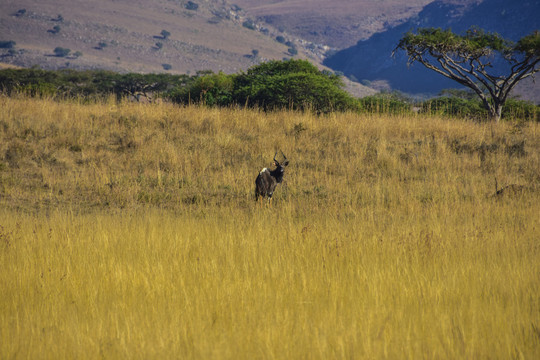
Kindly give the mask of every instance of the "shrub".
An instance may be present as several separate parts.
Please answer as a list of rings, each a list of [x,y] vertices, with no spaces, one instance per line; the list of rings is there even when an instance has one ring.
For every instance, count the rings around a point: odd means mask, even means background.
[[[255,26],[254,22],[252,20],[248,19],[249,20],[244,21],[242,25],[246,28],[251,30],[255,30],[256,27]]]
[[[160,33],[163,39],[167,39],[171,34],[170,32],[166,30],[162,30],[161,33]]]
[[[399,97],[394,94],[379,94],[362,98],[358,100],[361,110],[370,113],[381,113],[402,114],[410,112],[411,105],[404,99]]]
[[[170,64],[165,63],[163,64],[162,65],[163,69],[166,70],[170,70],[172,69],[172,65]]]
[[[322,113],[352,109],[356,107],[356,103],[352,97],[342,89],[342,84],[339,78],[329,73],[320,72],[314,65],[304,60],[290,60],[286,61],[270,61],[250,68],[246,74],[240,74],[235,78],[234,99],[237,104],[244,104],[269,110],[284,108],[301,109],[311,109],[317,112]]]
[[[347,92],[343,90],[341,80],[336,76],[328,72],[322,72],[306,60],[275,61],[274,60],[254,66],[245,73],[235,75],[217,74],[210,72],[200,72],[186,83],[170,92],[167,96],[173,101],[179,103],[197,102],[212,106],[226,106],[235,104],[261,108],[265,110],[271,110],[285,108],[305,110],[312,110],[318,113],[323,113],[353,109],[358,109],[358,104]]]
[[[286,41],[284,37],[280,35],[276,37],[276,41],[279,43],[284,44]]]
[[[22,8],[24,9],[20,9],[13,15],[17,17],[24,16],[26,13],[27,12],[26,9]]]
[[[473,99],[468,100],[463,98],[442,96],[425,101],[422,105],[422,112],[430,114],[435,114],[462,117],[480,120],[486,118],[487,114],[480,101]]]
[[[479,120],[483,120],[487,119],[489,114],[481,102],[475,98],[471,98],[467,92],[448,92],[458,96],[443,96],[425,101],[422,105],[422,111],[429,114],[437,114]],[[530,102],[514,99],[508,99],[505,104],[502,110],[502,119],[513,120],[539,121],[540,111],[540,107]]]
[[[298,54],[298,49],[297,51],[296,47],[292,46],[294,47],[290,47],[288,50],[289,54],[292,56],[294,56]]]
[[[188,1],[185,6],[186,9],[189,10],[196,11],[198,9],[199,5],[197,3],[190,1]]]
[[[187,103],[192,102],[201,103],[210,106],[226,106],[232,104],[233,100],[234,75],[227,75],[221,72],[217,74],[204,72],[204,74],[200,74],[194,77],[191,83],[187,86],[178,87],[168,95],[176,103]]]
[[[11,49],[15,47],[16,43],[16,42],[11,40],[9,41],[0,41],[0,48],[7,49]]]
[[[55,56],[60,57],[64,57],[68,56],[71,51],[69,48],[56,47],[54,50],[54,52]]]
[[[57,34],[61,31],[61,27],[59,25],[55,25],[53,28],[53,29],[47,31],[53,34]]]
[[[113,93],[119,98],[126,96],[133,96],[138,93],[162,93],[173,88],[174,84],[186,84],[189,77],[185,75],[157,74],[120,74],[108,71],[98,70],[79,71],[69,70],[49,71],[32,68],[30,69],[10,69],[0,70],[0,89],[8,94],[13,92],[22,91],[34,95],[48,93],[64,97],[75,96],[81,96],[93,99],[100,97],[108,97]]]
[[[508,99],[505,104],[502,111],[502,119],[513,120],[540,121],[540,106],[533,104],[532,102],[514,99]]]

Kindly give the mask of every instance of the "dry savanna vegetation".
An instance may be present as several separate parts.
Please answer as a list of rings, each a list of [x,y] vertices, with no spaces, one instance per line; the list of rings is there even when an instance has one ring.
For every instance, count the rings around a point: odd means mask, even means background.
[[[91,103],[20,97],[0,97],[0,358],[139,358],[330,359],[334,358],[447,359],[540,358],[540,123],[515,121],[484,123],[432,116],[338,113],[322,116],[298,112],[264,112],[234,108],[218,109],[201,107],[107,101]],[[254,202],[254,179],[262,167],[269,167],[276,149],[281,149],[291,162],[271,204]]]

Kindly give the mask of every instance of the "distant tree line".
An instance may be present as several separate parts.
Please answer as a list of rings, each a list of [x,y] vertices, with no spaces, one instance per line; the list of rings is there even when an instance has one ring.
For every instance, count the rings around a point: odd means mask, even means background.
[[[9,95],[17,93],[22,93],[34,96],[50,96],[67,98],[72,97],[81,97],[91,99],[95,99],[107,97],[114,94],[119,99],[126,97],[140,98],[142,96],[151,97],[164,95],[168,91],[177,86],[186,86],[192,79],[186,75],[156,74],[138,74],[134,73],[122,74],[110,71],[98,70],[79,71],[66,69],[54,71],[43,70],[38,68],[29,69],[8,69],[0,70],[0,90]]]
[[[340,77],[328,71],[321,71],[306,60],[287,60],[285,61],[271,61],[254,66],[245,72],[234,74],[215,73],[211,71],[200,71],[193,75],[119,73],[101,70],[76,71],[70,70],[47,71],[37,68],[0,70],[0,90],[8,95],[22,93],[34,96],[48,96],[64,98],[77,97],[89,100],[114,96],[119,100],[127,97],[138,100],[142,97],[153,99],[160,97],[179,104],[202,104],[208,106],[246,106],[268,111],[278,109],[305,110],[320,113],[327,113],[335,111],[348,111],[393,114],[412,114],[414,107],[417,112],[484,120],[490,117],[480,100],[468,91],[453,90],[443,93],[438,97],[418,103],[398,92],[388,92],[358,99],[353,97],[344,90]],[[503,110],[502,117],[540,121],[540,107],[531,103],[510,99]]]

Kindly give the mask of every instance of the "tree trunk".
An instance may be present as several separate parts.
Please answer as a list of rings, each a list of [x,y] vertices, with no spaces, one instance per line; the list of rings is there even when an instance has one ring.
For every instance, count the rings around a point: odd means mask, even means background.
[[[502,110],[504,102],[494,97],[493,100],[493,104],[489,103],[488,111],[489,111],[492,122],[493,121],[499,122],[502,116]]]
[[[490,118],[490,120],[498,122],[500,121],[502,114],[503,103],[497,99],[495,97],[493,100],[493,104],[489,102],[488,98],[482,97],[482,101],[486,110],[488,111]]]
[[[491,118],[497,122],[499,122],[502,116],[502,112],[503,104],[495,100],[494,111],[493,117]]]

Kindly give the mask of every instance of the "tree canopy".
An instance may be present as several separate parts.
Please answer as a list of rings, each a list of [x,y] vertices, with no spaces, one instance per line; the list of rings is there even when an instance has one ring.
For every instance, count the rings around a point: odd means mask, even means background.
[[[443,30],[439,28],[419,28],[416,33],[408,32],[402,37],[394,51],[403,50],[407,52],[409,65],[418,62],[426,67],[471,89],[479,96],[492,118],[498,121],[501,117],[503,106],[512,90],[518,82],[533,75],[539,70],[537,66],[540,61],[540,34],[537,30],[515,42],[502,38],[499,34],[486,32],[477,28],[471,28],[463,35],[458,35],[449,30]]]
[[[297,109],[311,109],[317,112],[329,112],[335,110],[352,109],[355,105],[354,99],[342,88],[342,83],[339,77],[326,71],[321,71],[306,60],[288,60],[286,61],[271,61],[252,67],[245,73],[237,75],[234,84],[234,98],[236,103],[260,107],[264,109],[286,108]]]
[[[195,79],[187,86],[181,86],[170,96],[174,101],[179,103],[198,102],[211,106],[215,105],[222,106],[235,104],[243,106],[256,107],[266,110],[289,108],[290,109],[310,109],[316,112],[323,113],[355,108],[359,105],[343,88],[339,77],[328,72],[321,71],[306,60],[295,60],[279,61],[273,60],[253,66],[244,73],[229,75],[222,73],[199,73]]]

